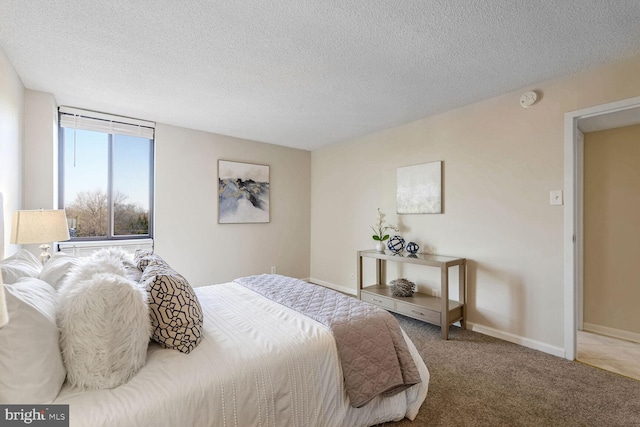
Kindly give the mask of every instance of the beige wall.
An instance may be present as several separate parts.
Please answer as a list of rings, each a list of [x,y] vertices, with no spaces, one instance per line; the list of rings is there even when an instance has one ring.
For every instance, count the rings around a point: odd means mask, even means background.
[[[637,223],[640,216],[640,124],[622,128],[586,133],[584,142],[584,323],[640,334],[640,280],[637,267],[640,260],[640,228]]]
[[[302,278],[309,277],[310,251],[310,152],[159,124],[156,129],[155,236],[156,251],[195,286],[225,282],[240,276],[270,272],[271,266],[276,266],[279,273]],[[57,106],[53,95],[19,87],[20,101],[24,92],[24,122],[26,127],[23,148],[25,162],[20,175],[19,142],[7,144],[7,157],[2,144],[2,162],[15,169],[9,190],[11,207],[5,206],[5,213],[20,208],[25,209],[48,208],[56,205],[57,183]],[[251,162],[270,165],[271,178],[271,222],[267,224],[217,225],[217,159]],[[37,245],[28,245],[28,249],[37,251]],[[22,105],[17,116],[22,121]],[[20,189],[24,200],[19,201]],[[18,183],[21,175],[22,185]],[[4,186],[4,177],[0,184]]]
[[[391,129],[312,152],[311,278],[327,284],[355,290],[356,250],[373,247],[369,225],[375,222],[377,206],[387,212],[390,221],[400,223],[403,236],[436,253],[469,258],[468,315],[474,329],[560,355],[564,352],[563,207],[549,205],[549,191],[564,189],[564,113],[579,109],[640,95],[640,56],[578,74],[518,90],[511,93]],[[395,215],[395,181],[397,167],[443,160],[444,215]],[[542,98],[532,108],[522,109],[518,102],[521,93],[532,88],[538,90]],[[417,272],[401,272],[432,287],[431,279]]]
[[[225,282],[240,276],[270,272],[270,266],[276,266],[279,273],[302,278],[309,276],[310,218],[310,152],[159,124],[156,129],[155,204],[155,250],[195,286]],[[29,139],[25,136],[25,167],[23,175],[23,208],[29,209],[52,206],[55,199],[56,151],[57,131],[55,123],[55,100],[51,94],[26,90],[25,123],[30,123]],[[217,225],[217,162],[219,158],[270,165],[271,181],[271,222],[267,224]]]
[[[243,275],[269,273],[271,266],[276,266],[278,273],[301,278],[309,277],[310,254],[310,152],[165,125],[158,125],[156,129],[156,162],[155,237],[156,251],[196,286],[226,282]],[[267,224],[217,224],[217,163],[219,159],[265,164],[270,166],[270,210],[271,222]]]
[[[21,203],[22,143],[23,136],[22,132],[24,116],[24,87],[14,68],[6,56],[4,51],[0,47],[0,192],[2,196],[4,205],[2,218],[4,227],[0,224],[0,260],[3,255],[11,255],[17,250],[19,246],[9,244],[12,213],[19,208]]]
[[[377,206],[388,212],[391,221],[399,222],[406,237],[435,252],[469,258],[469,320],[476,329],[557,354],[563,351],[563,207],[549,206],[549,191],[563,189],[563,121],[565,112],[640,95],[640,56],[567,77],[544,83],[395,128],[322,149],[312,153],[158,124],[156,159],[156,249],[195,285],[223,282],[240,275],[266,272],[275,264],[281,273],[299,277],[312,277],[327,284],[355,291],[355,251],[372,246],[369,227],[375,221]],[[44,112],[38,122],[46,129],[51,122],[47,106],[52,98],[37,94],[27,95],[30,105],[25,107],[24,88],[2,52],[0,56],[0,190],[5,196],[5,213],[21,207],[21,193],[28,194],[38,184],[35,171],[22,178],[20,169],[23,111],[37,104]],[[272,166],[271,224],[218,225],[216,219],[216,163],[219,158],[263,163]],[[444,191],[444,215],[395,216],[395,176],[397,167],[443,159]],[[518,105],[519,94],[528,89],[537,89],[542,96],[536,105],[526,111]],[[44,164],[55,164],[55,159],[46,150],[41,153]],[[433,286],[430,275],[419,276],[422,286]],[[47,147],[56,141],[53,133],[50,140],[39,141]],[[36,200],[51,200],[46,191]],[[21,179],[32,182],[23,188]]]

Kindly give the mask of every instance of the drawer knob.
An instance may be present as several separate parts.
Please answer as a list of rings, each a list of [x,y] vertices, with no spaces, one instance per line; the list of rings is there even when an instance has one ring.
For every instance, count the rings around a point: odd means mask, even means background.
[[[424,316],[424,313],[414,310],[411,310],[412,313]]]

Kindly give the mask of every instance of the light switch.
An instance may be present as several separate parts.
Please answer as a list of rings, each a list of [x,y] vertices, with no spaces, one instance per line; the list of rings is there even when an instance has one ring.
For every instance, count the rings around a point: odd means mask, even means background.
[[[563,205],[563,191],[561,190],[557,190],[553,191],[550,191],[550,205]]]

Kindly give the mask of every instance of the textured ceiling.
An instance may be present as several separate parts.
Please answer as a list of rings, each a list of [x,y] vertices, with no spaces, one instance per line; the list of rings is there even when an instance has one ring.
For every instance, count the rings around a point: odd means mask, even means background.
[[[303,0],[255,1],[227,0],[138,1],[36,0],[1,0],[0,5],[0,43],[27,88],[54,93],[58,103],[309,150],[391,127],[518,89],[532,89],[542,81],[640,53],[640,0],[345,0],[341,1]]]

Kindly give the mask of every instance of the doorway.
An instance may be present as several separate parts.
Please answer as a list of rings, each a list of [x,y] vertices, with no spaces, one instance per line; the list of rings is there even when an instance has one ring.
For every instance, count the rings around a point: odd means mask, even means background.
[[[640,215],[640,176],[637,166],[640,162],[640,124],[593,131],[586,125],[584,136],[583,167],[577,169],[583,172],[583,229],[584,244],[582,277],[578,274],[578,283],[583,282],[582,298],[578,294],[578,302],[582,299],[582,306],[578,303],[577,361],[640,380],[640,313],[637,309],[637,304],[640,299],[640,289],[637,285],[637,263],[640,250],[640,228],[633,226]]]
[[[582,314],[583,304],[582,282],[583,260],[583,142],[582,133],[627,126],[640,123],[640,97],[636,97],[625,100],[571,112],[565,114],[565,142],[564,146],[565,172],[564,250],[565,322],[565,358],[575,361],[577,353],[577,340],[578,330],[582,328],[583,318]]]

